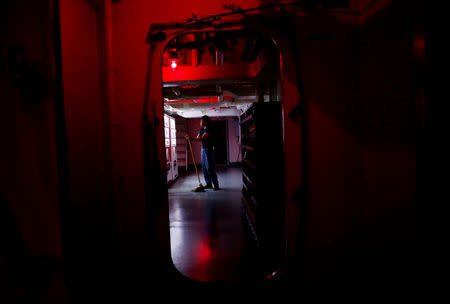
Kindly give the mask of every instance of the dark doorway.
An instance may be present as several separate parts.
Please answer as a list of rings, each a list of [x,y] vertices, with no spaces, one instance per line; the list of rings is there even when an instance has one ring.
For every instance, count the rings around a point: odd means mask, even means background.
[[[226,165],[228,164],[227,141],[227,125],[226,121],[212,121],[211,124],[216,136],[215,147],[215,164],[218,165]]]
[[[284,219],[275,209],[283,211],[284,194],[279,194],[278,188],[284,189],[282,178],[272,174],[271,166],[282,168],[283,160],[282,155],[273,156],[266,144],[256,152],[256,142],[266,141],[269,132],[269,147],[282,149],[283,143],[274,144],[273,131],[282,129],[275,126],[275,120],[281,122],[281,97],[280,52],[269,35],[255,30],[231,31],[193,32],[180,35],[166,45],[161,64],[163,79],[162,88],[164,113],[175,119],[175,128],[169,123],[164,129],[165,142],[160,147],[175,149],[171,159],[177,159],[177,169],[184,164],[187,173],[168,181],[168,193],[171,258],[178,271],[188,278],[204,282],[260,280],[280,269],[284,258],[284,234],[280,236],[279,231],[283,233]],[[199,119],[205,115],[211,117],[210,131],[213,135],[216,171],[220,189],[203,188],[206,183],[201,166],[201,143],[197,139],[191,146],[184,136],[196,137],[200,128]],[[264,111],[271,115],[256,122],[256,118],[265,116],[258,110],[274,106],[280,109],[278,115],[270,110]],[[249,127],[252,134],[245,136],[246,144],[242,146],[243,132],[242,127],[254,122],[254,128]],[[243,171],[245,167],[248,184],[244,184]],[[176,172],[174,162],[167,172]],[[219,43],[212,42],[211,37],[215,37]],[[194,163],[198,165],[192,169],[189,165]]]

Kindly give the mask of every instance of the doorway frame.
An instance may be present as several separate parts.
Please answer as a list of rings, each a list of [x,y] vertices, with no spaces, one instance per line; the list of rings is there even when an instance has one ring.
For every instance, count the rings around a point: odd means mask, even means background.
[[[223,123],[225,128],[225,152],[226,162],[223,164],[218,164],[215,160],[214,163],[218,166],[228,166],[229,164],[229,141],[228,122],[228,117],[223,117],[226,119],[212,119],[212,123],[217,122]],[[217,155],[217,153],[214,154]]]
[[[282,121],[285,189],[284,208],[285,254],[282,268],[287,269],[298,253],[297,239],[303,235],[301,230],[305,223],[298,223],[298,218],[305,218],[304,208],[300,208],[297,197],[300,189],[304,188],[305,167],[304,162],[304,133],[305,119],[301,116],[306,112],[297,110],[303,106],[303,88],[301,84],[298,62],[295,57],[296,48],[295,43],[295,33],[283,33],[267,26],[267,18],[261,18],[258,22],[253,21],[246,23],[241,19],[234,19],[223,22],[219,28],[208,25],[202,25],[192,28],[173,29],[161,30],[161,25],[152,25],[148,34],[148,38],[157,35],[161,35],[156,40],[146,39],[149,46],[147,72],[143,110],[143,125],[144,159],[145,167],[144,172],[147,213],[152,214],[150,226],[152,226],[153,233],[159,236],[157,240],[162,243],[156,248],[164,248],[158,256],[163,258],[169,268],[179,274],[171,259],[168,198],[167,183],[161,184],[161,180],[165,182],[164,175],[165,162],[163,117],[164,113],[162,89],[163,85],[162,74],[162,56],[167,46],[175,37],[189,33],[246,30],[258,30],[269,35],[279,51],[280,58]]]

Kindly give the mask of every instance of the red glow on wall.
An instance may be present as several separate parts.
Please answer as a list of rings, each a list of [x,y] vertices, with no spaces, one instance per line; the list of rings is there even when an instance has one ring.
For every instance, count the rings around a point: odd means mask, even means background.
[[[181,86],[181,88],[197,88],[201,85],[184,85],[186,86]]]
[[[224,100],[229,101],[233,101],[234,99],[234,97],[232,96],[223,94],[223,100],[226,101]]]
[[[259,70],[251,67],[255,63],[248,64],[224,64],[223,66],[209,65],[199,65],[195,67],[186,64],[180,65],[179,59],[177,62],[178,67],[176,73],[172,69],[171,65],[173,61],[178,59],[169,59],[169,66],[162,66],[163,74],[163,82],[178,81],[193,81],[205,79],[252,79],[256,77]]]
[[[213,96],[215,97],[204,97],[199,99],[195,99],[194,102],[199,103],[209,103],[218,102],[220,101],[218,96]]]
[[[164,99],[164,103],[170,104],[185,103],[211,103],[220,102],[220,100],[218,96],[215,96],[211,97],[204,97],[199,99],[191,100],[187,99],[179,100],[169,100],[165,98]]]
[[[197,250],[198,250],[198,258],[200,262],[204,262],[210,259],[211,255],[212,255],[212,251],[209,247],[205,242],[201,242]]]
[[[192,103],[195,101],[193,100],[184,100],[186,99],[180,100],[172,100],[164,99],[164,102],[168,104],[172,104],[185,103]]]

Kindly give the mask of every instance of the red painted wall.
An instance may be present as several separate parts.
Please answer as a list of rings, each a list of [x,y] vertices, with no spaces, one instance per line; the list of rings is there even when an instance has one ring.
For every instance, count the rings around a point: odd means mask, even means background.
[[[414,181],[415,161],[413,136],[414,132],[409,111],[408,57],[411,50],[410,42],[411,24],[402,10],[391,5],[384,8],[387,16],[373,15],[364,26],[347,24],[334,17],[301,17],[296,21],[297,52],[292,59],[285,54],[283,71],[283,100],[288,100],[291,107],[297,100],[294,57],[298,59],[304,90],[302,100],[306,105],[304,116],[299,121],[290,120],[285,112],[285,135],[289,135],[302,124],[305,139],[303,143],[291,136],[286,142],[286,152],[298,151],[301,146],[307,163],[286,164],[288,196],[303,182],[306,192],[306,201],[290,202],[287,207],[287,225],[290,262],[304,268],[290,268],[292,272],[310,281],[344,273],[358,273],[358,263],[381,256],[380,261],[386,261],[388,255],[381,254],[397,247],[396,254],[403,253],[414,247]],[[151,23],[189,18],[193,8],[199,6],[201,14],[221,13],[221,6],[214,2],[195,1],[187,3],[179,1],[157,3],[140,0],[128,0],[114,3],[114,75],[116,87],[111,105],[114,165],[115,197],[124,261],[132,263],[142,260],[155,249],[146,240],[145,204],[143,173],[142,116],[148,49],[144,39]],[[98,142],[102,140],[101,127],[97,119],[100,115],[98,77],[94,68],[99,62],[95,51],[94,12],[85,5],[65,0],[67,19],[62,25],[63,35],[63,63],[65,70],[65,89],[67,94],[68,132],[71,164],[86,164],[71,177],[79,199],[86,197],[90,207],[95,205],[95,201],[104,197],[105,192],[93,186],[102,176],[101,154]],[[310,34],[332,33],[331,40],[315,40]],[[306,174],[302,180],[292,180],[304,167]],[[248,8],[260,3],[255,1],[238,4]],[[161,231],[165,231],[167,222],[156,223]],[[158,236],[164,245],[167,235],[162,233]],[[78,59],[78,64],[67,62],[71,56]],[[99,206],[89,210],[93,214],[99,214]],[[75,44],[82,36],[85,46]],[[79,16],[83,16],[84,24],[79,24]],[[84,196],[92,192],[92,198]]]
[[[72,187],[71,194],[74,200],[84,205],[79,207],[89,208],[93,201],[98,201],[104,199],[98,190],[100,178],[103,170],[102,152],[99,145],[101,141],[100,110],[99,101],[100,97],[97,47],[96,12],[86,1],[64,0],[61,3],[61,21],[63,80],[65,112],[66,114],[69,160],[70,183]]]
[[[0,15],[0,52],[1,56],[0,67],[0,136],[1,140],[0,161],[0,302],[4,303],[57,302],[66,303],[66,292],[63,274],[63,256],[56,161],[55,118],[54,104],[55,100],[54,91],[55,81],[53,73],[54,68],[51,1],[34,1],[18,0],[3,3]],[[10,77],[13,67],[8,60],[9,48],[14,45],[21,45],[25,48],[29,64],[25,69],[34,71],[33,76],[28,84],[33,84],[42,79],[41,87],[46,91],[44,98],[38,98],[36,88],[32,89],[28,86],[18,87],[14,85]]]
[[[23,13],[22,8],[23,3],[16,3],[8,12],[8,18],[1,20],[7,23],[8,32],[2,31],[2,58],[4,63],[2,76],[3,108],[1,112],[2,130],[4,141],[2,145],[2,175],[1,191],[16,210],[23,236],[29,244],[30,254],[35,255],[50,253],[61,256],[61,246],[56,183],[56,172],[53,99],[52,92],[43,100],[25,98],[21,89],[13,87],[8,76],[8,47],[17,44],[22,44],[25,48],[30,66],[36,69],[51,88],[52,82],[52,58],[49,52],[52,47],[51,27],[48,21],[43,21],[49,18],[50,12],[49,3],[41,7],[29,6],[30,12],[35,9],[37,14]],[[36,94],[30,91],[25,93]]]
[[[163,81],[186,81],[193,80],[216,79],[241,79],[252,78],[256,77],[258,71],[255,67],[255,64],[250,64],[246,65],[240,64],[224,64],[223,66],[217,67],[213,65],[199,65],[194,68],[191,66],[179,66],[176,71],[172,71],[172,67],[163,67]]]
[[[66,220],[68,232],[66,237],[70,246],[72,283],[76,291],[76,301],[81,301],[81,298],[97,296],[112,298],[116,296],[118,282],[114,273],[119,262],[119,251],[116,210],[112,195],[113,191],[110,170],[108,142],[111,128],[105,116],[109,109],[105,99],[106,86],[105,77],[106,69],[105,65],[104,46],[103,15],[102,10],[96,10],[89,1],[71,0],[60,0],[60,9],[64,105],[67,134],[68,156],[67,163],[70,200],[67,207],[70,215]]]
[[[357,254],[361,260],[373,254],[366,246],[369,242],[361,231],[369,227],[375,234],[373,238],[378,239],[377,248],[389,249],[392,242],[385,239],[381,231],[395,231],[398,236],[403,235],[407,239],[413,239],[412,225],[414,177],[414,159],[413,146],[410,142],[400,148],[391,145],[376,126],[380,123],[372,108],[391,118],[383,128],[396,130],[402,134],[410,134],[414,131],[404,124],[411,116],[403,113],[409,97],[408,87],[403,83],[399,86],[391,86],[398,78],[405,80],[408,75],[407,64],[409,49],[405,44],[408,38],[398,41],[382,37],[389,26],[399,31],[410,32],[409,24],[399,25],[395,18],[384,20],[382,16],[372,15],[368,22],[379,18],[388,25],[369,23],[373,30],[369,35],[353,21],[359,19],[351,16],[349,25],[339,22],[344,18],[324,17],[301,17],[297,23],[297,53],[304,90],[303,101],[307,104],[304,128],[307,174],[304,178],[308,198],[305,209],[293,203],[288,206],[288,248],[296,248],[293,259],[306,267],[307,271],[301,275],[310,278],[324,278],[330,273],[343,271],[347,266],[356,267],[351,257]],[[193,8],[199,6],[202,14],[221,12],[220,6],[213,2],[196,1],[185,4],[179,1],[170,1],[160,5],[142,1],[129,1],[118,2],[115,6],[115,56],[117,84],[115,110],[116,119],[121,120],[124,139],[129,140],[132,146],[122,145],[120,154],[133,160],[124,171],[124,176],[132,175],[140,166],[134,155],[139,150],[138,141],[130,138],[140,127],[136,119],[140,114],[143,95],[147,60],[147,47],[143,42],[150,23],[170,21],[189,16]],[[385,204],[408,209],[408,219],[397,212],[391,220],[378,222],[372,228],[368,221],[370,217],[390,218],[385,208],[381,208],[375,197],[384,198]],[[294,66],[290,64],[282,69],[285,79],[283,90],[290,93],[283,99],[297,100]],[[382,75],[381,67],[367,62],[383,62],[384,56],[376,50],[395,50],[389,66],[395,73],[389,73],[373,82],[369,75]],[[297,164],[287,164],[287,177],[293,176],[303,168]],[[332,40],[314,40],[310,34],[332,33]],[[300,144],[300,140],[286,142],[287,153],[296,150]],[[406,14],[397,7],[386,6],[385,10],[390,10],[402,20]],[[287,120],[285,132],[290,132],[299,123]],[[306,213],[307,227],[301,227],[300,216]],[[375,38],[377,49],[364,45]],[[293,181],[288,190],[289,196],[297,186]],[[400,187],[396,188],[392,186],[398,180],[403,180]],[[299,233],[306,233],[306,239],[301,239]],[[400,113],[401,121],[392,120]],[[245,7],[251,7],[255,3],[247,3]],[[136,187],[130,182],[127,187]],[[379,188],[379,183],[388,186]],[[408,224],[406,229],[400,222]]]
[[[307,148],[308,170],[307,181],[309,198],[303,268],[310,281],[326,279],[344,284],[353,277],[369,278],[373,283],[382,278],[381,286],[394,283],[395,279],[385,278],[384,272],[396,277],[408,278],[415,270],[411,264],[414,259],[415,243],[415,183],[416,173],[414,112],[411,93],[411,71],[414,21],[401,7],[391,4],[359,28],[336,24],[331,20],[299,22],[298,28],[314,27],[317,31],[331,32],[334,36],[332,40],[316,41],[308,40],[308,33],[300,34],[298,42],[299,58],[307,105]],[[410,16],[414,16],[414,11],[410,9]]]
[[[403,8],[396,3],[381,13],[379,17],[362,28],[361,51],[361,96],[364,103],[363,122],[365,133],[365,141],[362,153],[362,162],[364,170],[364,183],[365,199],[362,220],[364,224],[364,248],[382,261],[386,261],[386,256],[391,257],[389,264],[396,265],[397,271],[413,277],[417,267],[411,267],[415,260],[416,242],[416,154],[418,127],[415,120],[416,115],[415,102],[417,89],[424,83],[413,83],[413,49],[421,16],[416,13],[419,5],[408,8],[402,15]]]
[[[358,246],[356,233],[358,229],[359,207],[360,202],[365,200],[365,195],[361,193],[362,179],[361,148],[361,108],[359,92],[359,32],[357,27],[338,23],[332,18],[324,18],[300,20],[297,25],[298,35],[298,55],[306,105],[306,120],[304,133],[306,137],[305,147],[307,172],[305,179],[308,195],[307,208],[301,211],[307,212],[306,233],[303,248],[305,260],[301,261],[305,266],[305,275],[309,280],[320,279],[335,271],[339,272],[345,264],[346,255],[353,252],[346,251]],[[331,40],[312,40],[310,35],[318,32],[332,33]],[[314,28],[310,31],[304,31],[303,28]]]

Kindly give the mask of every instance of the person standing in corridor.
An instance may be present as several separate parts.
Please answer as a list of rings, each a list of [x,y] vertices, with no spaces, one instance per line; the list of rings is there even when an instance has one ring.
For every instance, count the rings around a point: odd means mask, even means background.
[[[201,128],[197,137],[193,138],[186,134],[186,139],[193,141],[201,141],[202,143],[201,153],[202,171],[203,172],[206,184],[205,188],[210,189],[219,190],[219,185],[217,177],[215,170],[214,159],[214,147],[215,135],[211,127],[211,118],[206,115],[201,118],[200,123]]]

